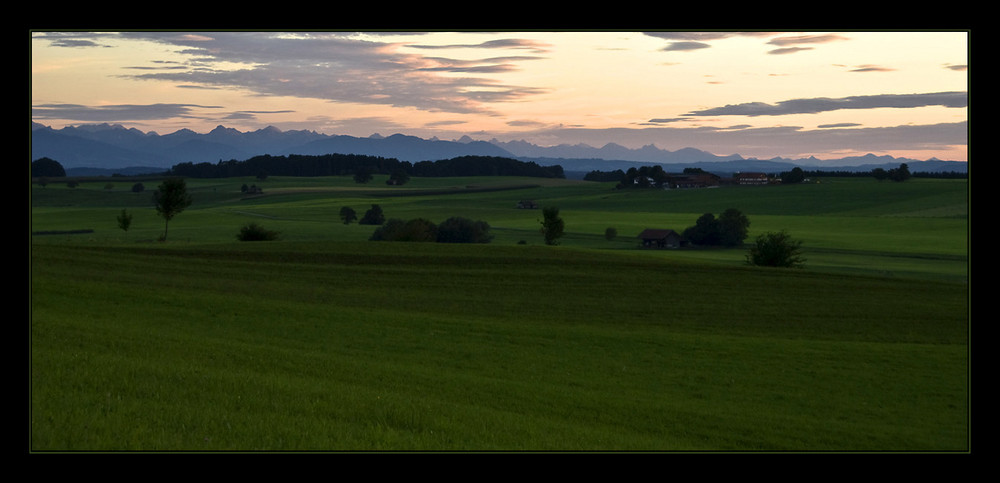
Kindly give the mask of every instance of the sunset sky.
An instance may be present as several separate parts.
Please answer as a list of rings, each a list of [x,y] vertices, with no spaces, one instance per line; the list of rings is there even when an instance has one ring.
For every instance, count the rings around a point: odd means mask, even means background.
[[[633,149],[651,144],[670,151],[692,146],[719,155],[737,154],[764,159],[814,156],[824,159],[870,153],[918,159],[968,160],[969,31],[705,32],[543,31],[462,32],[57,32],[31,31],[30,99],[32,121],[54,127],[109,122],[165,135],[183,128],[206,133],[220,124],[246,132],[266,127],[358,136],[402,134],[451,140],[466,135],[479,140],[523,140],[544,146],[582,143],[597,147],[613,142]]]

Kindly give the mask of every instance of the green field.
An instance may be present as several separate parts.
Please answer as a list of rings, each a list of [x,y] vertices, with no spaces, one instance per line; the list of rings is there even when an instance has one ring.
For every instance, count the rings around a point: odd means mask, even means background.
[[[386,187],[382,178],[360,186],[347,177],[187,180],[195,203],[170,222],[168,241],[156,241],[165,227],[150,203],[157,181],[146,181],[146,193],[133,193],[128,178],[85,182],[77,188],[32,186],[30,227],[31,235],[30,451],[896,451],[963,452],[970,451],[968,185],[965,180],[912,179],[904,183],[880,183],[868,178],[832,178],[808,185],[661,191],[617,191],[610,184],[528,178],[414,179],[404,187]],[[635,236],[646,227],[683,230],[705,212],[717,214],[734,206],[749,217],[751,236],[782,229],[804,242],[805,269],[746,267],[743,249],[642,250]],[[375,227],[340,223],[339,208],[350,205],[360,214],[379,203],[388,218],[444,220],[452,215],[487,221],[496,237],[487,245],[367,242]],[[559,208],[568,232],[559,246],[546,246],[539,231],[541,211],[514,208],[522,198]],[[278,242],[238,242],[235,234],[249,221],[282,233]],[[124,207],[135,217],[128,233],[117,228],[116,217]],[[242,183],[263,186],[264,196],[245,197],[239,191]],[[618,229],[616,240],[603,238],[607,227]]]

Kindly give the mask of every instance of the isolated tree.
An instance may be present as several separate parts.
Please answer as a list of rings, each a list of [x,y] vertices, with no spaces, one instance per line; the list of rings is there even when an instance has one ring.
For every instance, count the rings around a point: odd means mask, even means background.
[[[609,241],[613,240],[617,235],[617,231],[616,228],[612,227],[608,227],[605,231],[605,238]]]
[[[401,169],[397,169],[392,172],[386,182],[386,184],[391,185],[402,185],[409,181],[410,177],[405,170]]]
[[[357,220],[357,216],[355,211],[350,207],[345,206],[340,209],[339,215],[341,219],[345,225]]]
[[[43,157],[31,162],[31,173],[32,177],[65,177],[66,173],[64,167],[58,162],[47,157]]]
[[[781,178],[782,184],[793,184],[802,183],[805,178],[805,174],[803,170],[799,167],[794,167],[791,171],[787,172],[781,172]]]
[[[126,236],[132,221],[132,214],[128,213],[126,209],[122,209],[120,214],[117,216],[117,220],[119,228],[126,232]]]
[[[559,209],[556,207],[548,207],[543,209],[542,233],[547,245],[557,245],[559,240],[564,234],[564,221],[559,215]]]
[[[378,204],[372,204],[372,206],[365,214],[359,222],[359,224],[372,225],[382,225],[385,221],[385,217],[381,208]]]
[[[141,183],[136,183],[132,186],[131,190],[132,192],[137,193],[143,192],[145,189],[144,185]]]
[[[801,255],[801,241],[794,240],[784,231],[766,233],[758,236],[755,243],[749,248],[746,258],[747,264],[759,266],[801,268],[805,260]]]
[[[162,239],[166,241],[167,237],[168,225],[170,220],[189,206],[192,202],[191,196],[187,192],[185,179],[181,178],[170,178],[162,182],[159,187],[154,193],[154,199],[157,213],[165,219],[165,229]]]
[[[891,169],[888,172],[888,176],[892,181],[900,182],[908,180],[912,176],[908,168],[907,164],[903,163],[897,168]]]
[[[719,243],[724,246],[731,247],[742,245],[748,234],[748,230],[750,223],[748,219],[740,210],[733,208],[729,208],[718,217],[717,221],[717,225],[719,232]]]
[[[353,178],[356,183],[362,184],[372,180],[373,176],[371,168],[366,167],[359,167],[355,172]]]

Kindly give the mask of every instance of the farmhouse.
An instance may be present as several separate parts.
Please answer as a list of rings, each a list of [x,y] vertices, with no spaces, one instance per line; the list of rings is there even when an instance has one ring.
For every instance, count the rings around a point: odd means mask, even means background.
[[[765,173],[753,172],[749,172],[745,173],[736,173],[734,177],[737,185],[764,185],[768,184],[768,178]]]
[[[517,209],[537,209],[538,205],[535,201],[529,200],[522,200],[517,203]]]
[[[681,238],[679,234],[673,230],[669,229],[646,229],[637,236],[642,240],[643,247],[668,248],[678,248],[681,243]]]
[[[691,188],[702,188],[719,186],[720,182],[720,177],[711,173],[695,173],[691,174],[673,174],[669,175],[669,179],[671,187],[680,189]]]

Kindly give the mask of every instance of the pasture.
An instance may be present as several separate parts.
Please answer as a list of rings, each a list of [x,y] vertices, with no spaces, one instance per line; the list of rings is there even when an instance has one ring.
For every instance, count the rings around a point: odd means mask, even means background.
[[[30,451],[898,451],[963,452],[969,450],[968,182],[914,179],[902,184],[834,177],[811,185],[664,191],[619,191],[603,183],[525,178],[414,179],[403,187],[386,187],[378,177],[366,186],[346,178],[296,178],[187,180],[195,203],[171,221],[167,242],[154,241],[164,229],[149,200],[157,182],[146,182],[146,193],[131,193],[132,181],[88,181],[76,188],[54,185],[31,190],[31,232],[94,231],[30,237]],[[734,207],[751,220],[751,235],[783,229],[804,241],[805,270],[746,267],[742,249],[641,250],[634,236],[647,226],[684,230],[702,214]],[[360,214],[379,203],[388,218],[442,220],[457,215],[488,222],[496,238],[486,245],[368,242],[374,227],[339,222],[338,209],[350,205]],[[560,208],[568,232],[559,246],[545,246],[538,231],[541,211],[514,208],[521,198]],[[235,233],[250,220],[282,233],[278,242],[237,242]],[[118,229],[115,217],[124,207],[135,216],[128,232]],[[241,184],[263,186],[263,196],[242,196]],[[605,240],[606,227],[616,227],[619,237]]]

